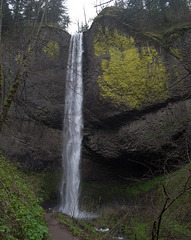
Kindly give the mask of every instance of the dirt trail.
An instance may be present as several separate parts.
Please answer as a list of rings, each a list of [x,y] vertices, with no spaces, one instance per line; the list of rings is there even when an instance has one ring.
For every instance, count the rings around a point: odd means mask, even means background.
[[[50,240],[79,240],[79,238],[74,237],[66,228],[65,226],[61,224],[56,220],[55,215],[54,213],[46,213],[45,216],[46,220],[48,224],[48,228],[51,235],[50,238]]]

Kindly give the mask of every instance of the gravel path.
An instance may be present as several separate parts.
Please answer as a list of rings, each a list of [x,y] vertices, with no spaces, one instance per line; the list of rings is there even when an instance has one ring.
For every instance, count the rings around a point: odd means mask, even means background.
[[[75,237],[67,230],[65,226],[61,224],[56,220],[55,215],[54,213],[46,213],[45,216],[46,220],[48,224],[48,228],[51,235],[50,238],[50,240],[79,240],[79,238]]]

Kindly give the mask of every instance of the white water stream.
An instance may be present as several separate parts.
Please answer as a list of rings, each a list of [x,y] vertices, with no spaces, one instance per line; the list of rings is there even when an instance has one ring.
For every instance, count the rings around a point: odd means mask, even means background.
[[[78,218],[80,214],[79,207],[79,198],[80,176],[79,166],[80,162],[81,154],[82,132],[83,124],[82,108],[83,96],[82,71],[82,56],[83,50],[82,43],[82,34],[76,34],[71,37],[70,44],[68,64],[66,82],[65,105],[63,137],[62,169],[63,168],[62,180],[60,190],[61,202],[59,207],[59,211],[68,215]]]

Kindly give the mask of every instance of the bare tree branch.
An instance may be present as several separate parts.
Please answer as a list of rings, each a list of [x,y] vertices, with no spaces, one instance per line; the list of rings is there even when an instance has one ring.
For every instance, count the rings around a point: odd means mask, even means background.
[[[94,6],[94,7],[98,7],[109,3],[114,1],[115,0],[112,0],[102,3],[99,4]]]

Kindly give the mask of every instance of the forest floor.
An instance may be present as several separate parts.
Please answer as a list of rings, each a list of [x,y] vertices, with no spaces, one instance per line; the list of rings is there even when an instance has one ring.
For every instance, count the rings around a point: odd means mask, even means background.
[[[60,223],[57,221],[54,213],[46,213],[45,216],[45,218],[48,224],[48,228],[50,233],[50,240],[80,240],[81,238],[74,237],[71,232],[68,231],[65,225]]]

